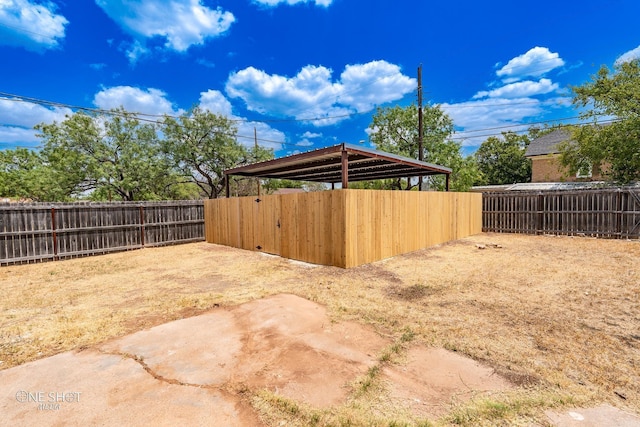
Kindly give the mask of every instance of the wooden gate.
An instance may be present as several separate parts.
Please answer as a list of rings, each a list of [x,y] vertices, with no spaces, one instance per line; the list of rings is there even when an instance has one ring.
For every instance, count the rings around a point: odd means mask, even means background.
[[[281,197],[270,197],[262,198],[258,197],[254,201],[253,217],[254,229],[254,246],[256,250],[276,255],[281,255],[281,220],[280,216],[281,208]]]
[[[280,197],[276,196],[257,197],[253,196],[211,200],[205,202],[205,216],[209,221],[209,226],[204,229],[207,241],[254,251],[260,251],[276,255],[281,255],[281,204]]]

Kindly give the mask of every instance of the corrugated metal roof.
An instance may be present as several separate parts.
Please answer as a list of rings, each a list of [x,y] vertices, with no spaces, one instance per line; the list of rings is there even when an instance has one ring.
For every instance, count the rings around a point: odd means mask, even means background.
[[[443,174],[449,175],[453,170],[444,166],[423,162],[402,156],[343,143],[338,145],[235,168],[224,171],[225,175],[234,175],[252,177],[285,179],[329,183],[337,183],[342,181],[342,155],[346,152],[347,160],[348,181],[352,182],[359,181],[401,177],[410,177]]]
[[[528,183],[520,183],[504,185],[482,186],[474,186],[471,191],[478,192],[521,191],[539,191],[562,190],[575,190],[601,188],[608,186],[609,184],[603,181],[594,181],[590,182],[550,182]]]

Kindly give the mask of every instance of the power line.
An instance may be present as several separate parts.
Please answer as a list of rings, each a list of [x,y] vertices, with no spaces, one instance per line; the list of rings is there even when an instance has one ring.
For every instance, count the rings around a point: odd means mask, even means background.
[[[31,103],[53,107],[66,108],[94,113],[119,116],[132,115],[143,121],[154,123],[161,123],[157,120],[152,120],[140,118],[141,117],[170,118],[179,119],[181,116],[166,114],[153,114],[127,111],[121,114],[117,109],[111,110],[89,107],[80,106],[18,95],[4,92],[0,92],[0,96],[3,96],[5,100],[10,101]],[[254,122],[258,123],[281,122],[305,122],[322,121],[340,118],[344,118],[359,115],[368,114],[363,112],[357,112],[332,116],[295,119],[262,119],[258,120],[248,119],[227,119],[232,122]]]
[[[11,29],[16,30],[20,32],[25,33],[36,35],[42,37],[48,41],[52,41],[55,42],[56,40],[56,36],[53,36],[47,35],[29,30],[26,29],[22,27],[13,26],[2,23],[0,23],[0,26]]]
[[[506,129],[517,127],[523,127],[527,126],[529,127],[533,125],[557,122],[568,120],[579,119],[581,116],[571,116],[573,117],[568,117],[556,119],[552,119],[520,124],[516,124],[500,126],[495,127],[464,131],[456,132],[458,134],[464,133],[465,134],[469,133],[484,132],[491,130]]]
[[[476,138],[496,136],[501,136],[502,133],[486,133],[488,134],[474,135],[472,136],[452,137],[451,140],[462,141],[467,139]],[[575,126],[587,126],[593,124],[590,122],[586,122],[582,123],[558,123],[555,127],[561,128]],[[621,121],[623,119],[610,119],[598,122],[599,124],[612,123]],[[520,125],[517,126],[524,126],[543,123],[547,122],[552,122],[555,120],[548,120],[550,121],[536,122]],[[521,130],[513,131],[513,133],[521,133],[528,132],[529,129],[523,129]]]
[[[122,117],[132,116],[140,121],[157,125],[162,125],[163,121],[156,119],[145,118],[147,117],[167,118],[179,119],[184,116],[162,115],[158,115],[134,112],[130,112],[116,109],[112,110],[79,106],[36,98],[17,95],[0,91],[1,99],[9,101],[30,103],[52,107],[65,108],[99,114]],[[548,120],[478,129],[458,132],[457,135],[464,134],[463,136],[454,136],[450,139],[457,140],[463,140],[471,138],[478,138],[486,136],[499,136],[501,133],[492,133],[476,135],[469,135],[493,130],[510,129],[547,123],[580,118],[578,116]],[[239,120],[227,119],[233,122],[254,122],[258,123],[277,122],[290,122],[307,121],[326,120],[349,117],[356,115],[361,115],[367,113],[353,113],[322,118],[308,119],[289,119],[255,120],[243,119]],[[262,138],[257,139],[263,143],[276,144],[287,146],[299,147],[297,144],[281,141]],[[489,107],[505,105],[518,105],[534,103],[539,103],[537,102],[509,103],[475,106],[484,108]],[[224,135],[231,136],[236,138],[254,140],[254,136],[235,134],[230,133],[226,134],[219,132]],[[572,124],[560,124],[557,126],[569,126]],[[457,108],[474,107],[472,106],[462,106]],[[13,125],[3,124],[1,125],[8,127]],[[521,130],[514,133],[524,132],[527,130]],[[179,126],[183,127],[179,122]]]
[[[13,96],[13,98],[3,98],[9,101],[25,102],[29,102],[41,105],[53,106],[79,110],[94,113],[120,117],[134,116],[137,120],[148,123],[159,125],[164,123],[160,120],[156,120],[138,117],[138,115],[147,116],[154,116],[152,115],[139,113],[135,113],[119,110],[108,110],[75,106],[51,101],[41,100],[35,98],[23,97],[2,92],[0,92],[0,96]],[[258,138],[258,140],[264,143],[273,143],[283,145],[298,146],[295,144],[282,141],[272,140],[263,138]],[[230,133],[218,132],[216,133],[223,135],[243,139],[254,139],[254,137]],[[166,115],[156,117],[168,117],[176,119],[180,119],[180,116],[172,116]],[[2,124],[2,126],[7,127],[13,126],[8,124]],[[178,123],[178,126],[185,128],[179,123]]]

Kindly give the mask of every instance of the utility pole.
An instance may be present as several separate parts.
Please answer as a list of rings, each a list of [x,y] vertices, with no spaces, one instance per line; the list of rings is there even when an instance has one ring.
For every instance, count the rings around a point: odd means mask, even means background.
[[[258,148],[257,130],[254,126],[254,143],[256,160],[257,162]],[[257,195],[260,196],[261,194],[261,189],[260,178],[258,177],[256,178],[257,186]]]
[[[422,102],[422,63],[418,68],[418,91],[417,89],[418,104],[418,160],[423,161],[423,127],[422,120],[423,122]],[[423,177],[419,175],[419,180],[418,185],[419,187],[419,191],[422,191],[423,183]]]

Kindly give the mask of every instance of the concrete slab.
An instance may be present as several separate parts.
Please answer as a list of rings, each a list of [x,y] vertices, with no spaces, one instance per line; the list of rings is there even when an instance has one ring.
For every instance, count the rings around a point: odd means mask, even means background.
[[[0,371],[0,425],[139,426],[156,425],[261,426],[261,421],[240,390],[268,389],[279,395],[320,408],[342,404],[348,396],[351,384],[377,362],[377,358],[390,343],[369,328],[350,322],[331,322],[323,306],[293,295],[278,295],[233,307],[216,309],[206,314],[168,323],[77,352],[69,352]],[[422,348],[408,349],[406,363],[383,369],[383,380],[389,383],[390,398],[418,415],[439,416],[447,411],[453,395],[457,401],[484,391],[508,388],[509,384],[489,369],[476,362],[440,349]],[[585,412],[585,419],[612,419],[608,412],[603,418],[592,418],[602,414]],[[561,424],[565,418],[558,414],[559,427],[575,424]],[[601,424],[582,424],[634,426],[638,424]],[[619,419],[631,423],[633,418]]]
[[[244,404],[218,390],[203,388],[182,386],[161,381],[148,374],[142,366],[135,360],[117,355],[103,354],[93,349],[79,353],[67,352],[0,372],[0,425],[13,426],[58,426],[62,425],[81,426],[138,426],[151,425],[166,426],[185,425],[202,426],[219,425],[237,426],[262,425],[256,415]]]
[[[593,408],[576,408],[561,412],[547,411],[546,414],[552,424],[557,427],[640,427],[640,417],[606,404]]]

